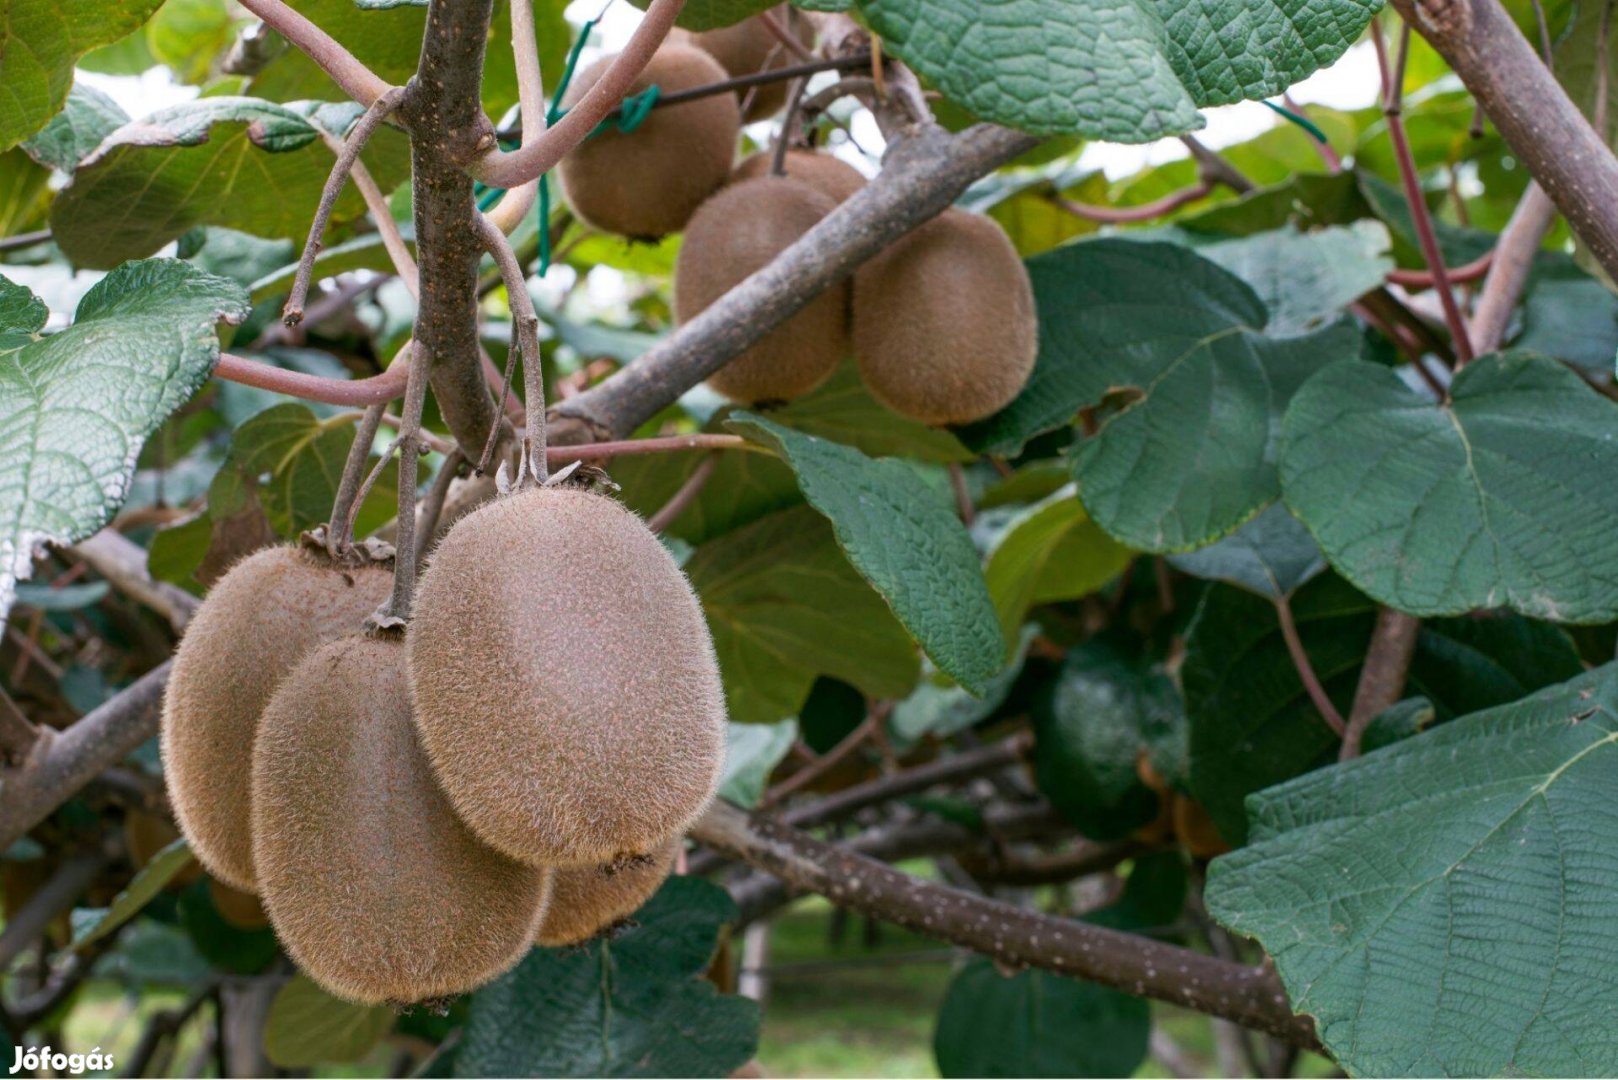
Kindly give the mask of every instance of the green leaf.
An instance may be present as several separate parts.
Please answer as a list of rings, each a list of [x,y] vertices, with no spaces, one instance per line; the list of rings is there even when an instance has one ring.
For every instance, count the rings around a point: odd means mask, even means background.
[[[882,600],[853,570],[837,545],[827,521],[805,506],[774,513],[699,546],[684,568],[704,608],[723,675],[730,718],[741,723],[772,723],[797,714],[818,674],[833,675],[875,697],[898,697],[909,691],[917,678],[918,662],[913,645]]]
[[[105,268],[150,254],[197,225],[218,225],[273,239],[304,240],[334,157],[321,138],[321,129],[342,135],[356,120],[358,106],[300,103],[290,106],[241,97],[207,97],[161,110],[115,131],[81,165],[53,205],[51,222],[56,242],[78,267]],[[384,127],[369,146],[365,158],[385,191],[407,174],[403,135]],[[366,206],[351,184],[337,201],[332,220],[340,223],[363,215]]]
[[[726,1076],[749,1060],[758,1046],[758,1004],[733,995],[722,995],[700,975],[710,962],[721,927],[737,918],[735,904],[719,886],[696,878],[675,875],[634,915],[634,925],[610,937],[572,949],[534,950],[514,970],[476,993],[454,1064],[455,1077],[603,1077]]]
[[[1522,306],[1522,332],[1512,343],[1514,349],[1553,356],[1603,378],[1613,371],[1618,353],[1618,301],[1603,283],[1581,270],[1572,257],[1560,252],[1541,252],[1536,258],[1530,284]]]
[[[1159,670],[1104,641],[1093,640],[1070,651],[1045,697],[1034,710],[1035,747],[1033,757],[1036,783],[1057,810],[1089,839],[1115,840],[1152,821],[1158,815],[1159,799],[1140,777],[1137,763],[1149,740],[1148,731],[1165,732],[1184,725],[1183,708],[1173,682]]]
[[[907,465],[891,460],[874,460],[847,446],[797,432],[745,411],[732,417],[726,425],[754,441],[777,450],[793,469],[808,502],[831,521],[839,542],[851,562],[886,601],[937,667],[975,694],[1004,666],[1006,650],[974,547],[961,522],[946,505],[918,491],[917,475]]]
[[[157,853],[114,898],[109,907],[75,914],[72,948],[80,949],[106,936],[133,918],[172,880],[193,861],[192,851],[184,839],[177,839]]]
[[[1379,602],[1424,617],[1499,606],[1564,623],[1610,622],[1618,613],[1618,568],[1605,554],[1618,527],[1618,491],[1606,481],[1618,468],[1618,409],[1565,367],[1546,358],[1500,353],[1475,360],[1455,376],[1449,405],[1436,405],[1407,387],[1392,370],[1359,361],[1331,365],[1308,382],[1288,410],[1282,430],[1281,478],[1288,506],[1310,528],[1333,566]]]
[[[21,148],[0,153],[0,237],[7,237],[35,230],[44,223],[51,197],[49,187],[50,171],[36,162]]]
[[[1326,568],[1325,560],[1309,531],[1284,507],[1277,502],[1229,536],[1199,551],[1170,556],[1169,561],[1175,568],[1199,578],[1224,581],[1272,599],[1290,595]]]
[[[87,85],[74,85],[64,107],[36,134],[22,145],[22,149],[40,163],[65,173],[71,173],[108,135],[128,122],[129,117],[115,101],[103,92]]]
[[[34,552],[45,542],[68,543],[93,533],[110,519],[127,494],[140,444],[204,383],[218,357],[217,321],[238,321],[248,313],[245,293],[236,284],[173,260],[151,260],[123,265],[85,293],[71,328],[37,340],[27,335],[30,322],[37,331],[43,306],[0,277],[0,311],[11,332],[0,329],[0,506],[6,507],[4,532],[0,532],[0,614],[9,607],[17,580],[29,577]]]
[[[1271,336],[1286,337],[1319,329],[1361,295],[1380,286],[1395,264],[1388,256],[1389,238],[1387,228],[1376,221],[1359,221],[1349,226],[1332,226],[1301,232],[1294,226],[1197,247],[1198,253],[1241,278],[1252,287],[1270,316],[1266,329]]]
[[[1142,143],[1204,126],[1196,108],[1270,96],[1334,61],[1355,42],[1379,4],[1369,0],[1161,0],[1155,3],[1125,0],[1080,5],[1057,0],[1006,0],[988,5],[971,0],[860,0],[859,7],[889,49],[955,102],[983,118],[1037,134],[1077,133],[1112,141]]]
[[[698,32],[732,25],[776,5],[777,0],[688,0],[677,19],[677,26]],[[630,0],[638,7],[644,10],[651,0]],[[815,10],[844,10],[849,4],[843,0],[843,8],[819,8]]]
[[[166,0],[146,27],[147,44],[154,58],[168,66],[183,83],[198,84],[207,80],[217,55],[228,48],[234,37],[234,25],[226,0]]]
[[[952,979],[937,1019],[933,1046],[940,1075],[947,1077],[1113,1077],[1132,1075],[1146,1057],[1151,1024],[1149,1005],[1144,999],[1044,971],[1028,970],[1009,977],[1001,974],[990,959],[972,958]]]
[[[80,56],[97,47],[117,40],[140,26],[160,5],[163,0],[123,0],[114,4],[101,0],[0,0],[0,85],[6,89],[0,96],[0,152],[10,148],[40,129],[65,104],[73,79],[73,66]]]
[[[270,1062],[285,1069],[309,1069],[323,1064],[361,1061],[374,1049],[393,1025],[394,1011],[383,1006],[365,1006],[342,1000],[327,993],[306,976],[298,973],[277,991],[264,1023],[263,1048]]]
[[[1217,585],[1208,591],[1187,634],[1186,656],[1181,675],[1191,727],[1190,787],[1226,839],[1239,845],[1247,834],[1244,801],[1249,794],[1337,760],[1339,741],[1309,699],[1285,645],[1272,602],[1236,589]],[[1428,698],[1439,720],[1507,702],[1576,673],[1581,666],[1570,638],[1555,627],[1502,613],[1487,617],[1430,620],[1422,625],[1407,682],[1408,693]],[[1291,602],[1300,637],[1316,673],[1339,712],[1348,713],[1376,616],[1376,604],[1329,574],[1300,587]]]
[[[771,773],[785,757],[798,736],[798,725],[795,719],[789,718],[774,724],[742,724],[733,722],[728,725],[726,757],[720,784],[719,797],[745,807],[755,806],[761,797]]]
[[[762,413],[770,420],[806,434],[815,435],[853,447],[870,457],[900,456],[940,463],[971,461],[973,455],[952,434],[893,413],[875,400],[867,391],[853,362],[842,364],[827,382],[806,396]]]
[[[1092,519],[1114,537],[1140,551],[1166,552],[1200,547],[1233,530],[1280,494],[1274,466],[1276,428],[1287,401],[1307,376],[1332,358],[1358,355],[1359,331],[1346,319],[1308,336],[1277,339],[1263,335],[1268,315],[1253,289],[1232,274],[1184,247],[1106,238],[1072,245],[1029,261],[1040,319],[1040,354],[1023,393],[1000,413],[961,431],[966,444],[986,453],[1014,450],[1035,434],[1069,422],[1078,409],[1125,397],[1129,402],[1075,449],[1073,463],[1081,498]]]
[[[1090,594],[1116,577],[1129,563],[1134,553],[1105,534],[1088,517],[1069,484],[1013,519],[989,556],[984,576],[1007,640],[1014,640],[1029,609],[1038,604],[1077,599]]]
[[[774,512],[802,504],[803,500],[791,469],[772,453],[726,452],[720,454],[712,473],[696,499],[672,521],[663,534],[699,545]],[[622,486],[624,503],[647,517],[666,503],[690,476],[707,452],[628,455],[611,462],[611,477]]]
[[[21,347],[34,339],[47,323],[50,314],[44,302],[30,290],[0,276],[0,350],[7,351]]]
[[[1295,1010],[1312,1015],[1327,1051],[1352,1075],[1606,1075],[1618,1070],[1618,1033],[1609,1016],[1618,934],[1618,869],[1611,856],[1611,838],[1618,829],[1611,792],[1618,783],[1618,666],[1608,665],[1527,699],[1461,719],[1351,762],[1266,791],[1252,799],[1253,831],[1250,847],[1213,862],[1207,886],[1208,909],[1227,927],[1261,941],[1274,960]]]
[[[230,459],[247,476],[263,480],[258,491],[275,532],[287,538],[328,520],[354,434],[352,418],[338,423],[320,419],[307,405],[293,402],[271,407],[242,424],[233,435]],[[361,536],[391,516],[397,492],[397,462],[391,462],[370,493],[356,520],[356,534]],[[235,508],[217,507],[211,492],[210,512],[217,520]]]

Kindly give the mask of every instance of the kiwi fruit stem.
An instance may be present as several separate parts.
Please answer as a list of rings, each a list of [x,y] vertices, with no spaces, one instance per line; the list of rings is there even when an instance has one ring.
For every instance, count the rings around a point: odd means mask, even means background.
[[[396,548],[404,557],[396,558],[392,589],[388,601],[365,623],[368,629],[402,629],[410,610],[416,579],[416,561],[413,556],[416,548],[416,494],[419,459],[425,447],[418,439],[427,388],[427,356],[424,350],[413,347],[410,354],[410,363],[397,443],[399,451]],[[497,414],[496,424],[502,420]]]
[[[354,510],[366,464],[386,407],[386,403],[378,403],[367,408],[356,426],[356,432],[340,480],[327,526],[326,539],[327,554],[334,560],[344,557],[352,547]]]

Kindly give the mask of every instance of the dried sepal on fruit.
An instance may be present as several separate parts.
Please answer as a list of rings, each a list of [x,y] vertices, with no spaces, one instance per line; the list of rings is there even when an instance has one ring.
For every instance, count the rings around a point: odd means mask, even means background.
[[[313,980],[338,997],[367,1004],[403,1004],[463,993],[489,981],[516,963],[528,948],[547,904],[552,872],[507,858],[481,842],[453,811],[433,777],[411,715],[404,644],[396,635],[354,634],[315,650],[283,683],[266,709],[253,756],[253,832],[261,900],[286,951]]]
[[[556,866],[593,866],[656,851],[700,814],[716,792],[725,753],[725,701],[708,627],[695,596],[670,554],[639,518],[612,499],[569,487],[545,487],[501,497],[458,522],[434,552],[418,589],[407,638],[416,720],[437,776],[459,815],[487,842],[515,859]]]
[[[161,727],[161,746],[165,779],[178,824],[206,871],[228,884],[250,891],[255,887],[250,830],[251,754],[260,716],[282,679],[311,650],[358,627],[388,595],[392,575],[383,564],[334,562],[315,548],[286,546],[264,549],[240,561],[212,588],[188,626],[176,654],[165,696]]]

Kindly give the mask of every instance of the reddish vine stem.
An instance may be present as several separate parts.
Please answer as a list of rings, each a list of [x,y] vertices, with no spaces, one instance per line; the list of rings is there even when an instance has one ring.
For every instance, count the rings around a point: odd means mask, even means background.
[[[1453,284],[1464,284],[1473,282],[1486,277],[1494,263],[1495,251],[1491,250],[1473,261],[1448,271],[1448,279]],[[1436,284],[1436,274],[1430,270],[1409,270],[1395,269],[1388,274],[1386,280],[1401,287],[1418,289],[1431,287]]]
[[[758,17],[761,23],[779,42],[785,49],[802,61],[813,62],[813,55],[790,29],[782,24],[773,11],[766,10],[759,13]],[[803,17],[791,7],[786,9],[789,20],[794,20]]]
[[[241,0],[242,6],[306,54],[340,86],[347,95],[369,107],[392,88],[321,28],[280,0]]]
[[[1404,191],[1423,256],[1433,277],[1433,281],[1455,349],[1457,369],[1474,357],[1465,321],[1455,297],[1424,196],[1419,175],[1402,120],[1402,93],[1410,34],[1409,23],[1401,22],[1397,57],[1391,64],[1378,20],[1373,22],[1371,35],[1382,79],[1383,107]]]
[[[1149,221],[1165,216],[1190,203],[1206,198],[1216,187],[1213,181],[1205,179],[1193,185],[1139,206],[1116,207],[1087,204],[1066,198],[1053,191],[1046,198],[1054,205],[1074,216],[1089,221],[1105,224],[1120,224]]]
[[[404,88],[395,87],[388,90],[371,103],[345,140],[324,186],[283,313],[283,321],[289,326],[295,326],[303,320],[305,303],[316,257],[321,247],[321,242],[336,202],[368,141],[388,116],[398,108],[404,96]]]
[[[764,794],[759,804],[761,809],[775,806],[788,796],[821,778],[847,759],[863,745],[879,736],[894,706],[893,701],[881,701],[872,706],[865,720],[829,751],[772,787]]]
[[[693,434],[613,441],[547,448],[547,457],[551,463],[601,459],[631,454],[657,453],[699,449],[734,449],[756,451],[758,447],[739,436],[716,434]]]
[[[1283,595],[1275,598],[1274,603],[1283,639],[1294,666],[1312,702],[1326,722],[1340,738],[1345,735],[1345,721],[1327,694],[1315,671],[1299,634],[1288,596]]]
[[[305,400],[344,406],[368,406],[393,400],[405,393],[409,365],[402,361],[409,346],[408,342],[384,373],[367,378],[352,380],[332,379],[289,370],[223,352],[213,374],[218,378],[283,394]]]
[[[668,501],[646,520],[647,527],[654,533],[660,533],[669,527],[696,499],[706,486],[719,462],[720,452],[716,450],[708,453],[700,460],[692,473]]]

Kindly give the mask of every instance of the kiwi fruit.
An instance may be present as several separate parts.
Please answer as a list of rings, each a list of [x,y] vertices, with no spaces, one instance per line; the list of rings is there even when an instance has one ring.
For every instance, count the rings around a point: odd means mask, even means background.
[[[1174,833],[1182,846],[1194,859],[1209,859],[1228,852],[1232,849],[1220,833],[1202,804],[1184,796],[1176,795],[1173,802],[1172,814]]]
[[[865,187],[868,181],[857,169],[832,155],[808,150],[788,150],[783,161],[784,175],[804,183],[828,196],[836,203],[841,203]],[[734,184],[771,175],[774,163],[773,152],[761,151],[750,156],[741,162],[731,174],[731,183]]]
[[[590,138],[563,158],[557,169],[567,201],[582,219],[599,229],[637,239],[654,239],[682,230],[693,213],[729,176],[741,120],[735,94],[729,92],[674,105],[654,108],[634,131],[625,133],[611,126]],[[655,83],[665,95],[725,80],[725,71],[710,55],[690,45],[666,44],[659,49],[630,89],[637,94]],[[581,72],[572,82],[563,103],[571,107],[597,82],[615,57],[606,57]]]
[[[144,869],[156,855],[180,837],[179,831],[161,816],[132,808],[124,819],[125,844],[130,861],[137,871]],[[169,881],[165,888],[171,891],[178,891],[200,879],[203,875],[202,867],[193,859]]]
[[[856,273],[853,289],[853,346],[866,386],[878,400],[899,414],[933,425],[966,423],[996,413],[1018,395],[1033,369],[1038,340],[1034,300],[1028,273],[1005,233],[989,218],[953,208],[911,232],[869,261]]]
[[[714,57],[730,77],[736,78],[790,66],[799,62],[759,16],[754,16],[726,27],[692,34],[689,42]],[[783,79],[738,92],[747,103],[745,121],[752,122],[772,116],[785,104],[790,80]],[[809,20],[785,3],[770,10],[776,21],[806,48],[813,48],[816,32]]]
[[[683,841],[677,836],[653,854],[621,866],[574,867],[556,870],[550,907],[536,934],[535,944],[546,948],[579,944],[597,936],[634,913],[657,891],[669,876]]]
[[[406,638],[417,725],[437,777],[458,814],[487,844],[524,863],[589,867],[655,852],[699,816],[715,793],[723,766],[726,738],[724,697],[711,639],[696,597],[668,551],[638,517],[613,500],[575,487],[528,489],[488,503],[457,523],[434,551],[419,585]]]
[[[805,183],[788,177],[767,176],[728,186],[706,202],[690,222],[676,260],[674,276],[674,305],[677,321],[686,323],[801,237],[835,206],[831,199]],[[827,379],[850,350],[848,286],[842,284],[823,292],[797,313],[708,378],[708,386],[731,400],[746,403],[790,400],[811,391]]]
[[[241,561],[214,585],[188,626],[176,654],[165,697],[161,725],[161,749],[168,792],[180,827],[205,870],[229,885],[250,891],[255,888],[249,818],[251,751],[259,717],[283,677],[314,647],[358,628],[389,594],[392,573],[377,565],[341,566],[312,549],[284,546],[262,550]]]
[[[514,862],[484,844],[459,820],[436,783],[412,721],[404,642],[398,638],[352,634],[315,649],[283,682],[266,708],[253,754],[252,805],[254,852],[261,900],[286,951],[311,978],[336,996],[362,1004],[407,1004],[466,992],[501,974],[525,954],[547,906],[551,871]]]
[[[270,925],[268,915],[256,895],[236,889],[210,877],[208,884],[210,899],[223,920],[234,928],[248,931],[262,929]]]

